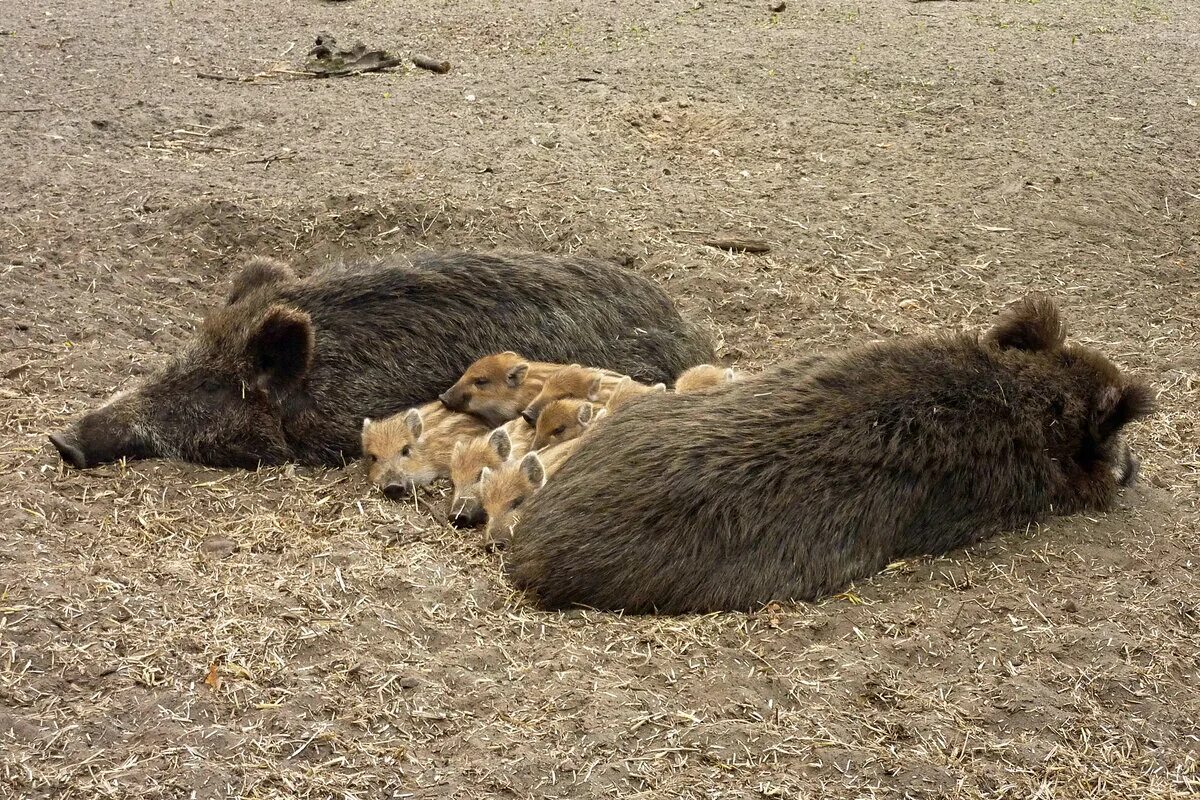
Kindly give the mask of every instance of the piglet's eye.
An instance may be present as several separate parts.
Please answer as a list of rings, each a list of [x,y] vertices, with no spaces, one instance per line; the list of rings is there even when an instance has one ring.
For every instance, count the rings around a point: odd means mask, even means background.
[[[565,431],[565,426],[561,426],[554,429],[551,433],[552,436],[558,436],[562,435]]]
[[[406,445],[401,449],[400,454],[403,457],[409,457],[411,453],[411,447]]]
[[[509,506],[510,510],[514,510],[518,508],[522,505],[524,501],[524,497],[518,497],[511,502]]]
[[[474,380],[473,384],[477,387],[482,387],[486,386],[490,382],[488,378],[481,377]]]
[[[368,463],[375,463],[377,460],[377,456],[368,452],[365,457]]]

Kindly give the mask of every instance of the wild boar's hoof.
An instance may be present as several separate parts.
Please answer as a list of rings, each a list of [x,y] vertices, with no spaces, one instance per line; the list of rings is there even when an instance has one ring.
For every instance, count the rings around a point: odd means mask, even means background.
[[[1126,443],[1118,457],[1114,462],[1112,469],[1118,484],[1123,487],[1128,487],[1137,481],[1140,468],[1140,462]]]
[[[78,469],[85,469],[87,465],[87,460],[75,439],[70,433],[60,433],[49,434],[50,440],[57,450],[63,461]]]

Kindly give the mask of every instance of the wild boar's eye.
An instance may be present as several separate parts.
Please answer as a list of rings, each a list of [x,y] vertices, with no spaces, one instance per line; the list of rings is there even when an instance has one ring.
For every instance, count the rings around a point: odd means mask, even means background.
[[[219,381],[212,379],[205,379],[200,383],[200,388],[204,393],[214,394],[220,391],[222,387]]]
[[[551,432],[551,436],[558,436],[562,435],[565,431],[565,426],[561,426],[556,428]]]
[[[409,457],[411,453],[411,447],[406,445],[401,449],[400,454],[403,457]]]
[[[488,378],[481,377],[474,380],[474,386],[478,387],[482,387],[486,386],[490,382]]]
[[[511,502],[509,506],[509,510],[514,510],[522,505],[524,501],[524,497],[518,497]]]

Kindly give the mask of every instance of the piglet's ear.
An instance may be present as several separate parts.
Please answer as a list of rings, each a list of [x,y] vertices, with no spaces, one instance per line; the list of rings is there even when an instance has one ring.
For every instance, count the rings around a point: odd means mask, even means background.
[[[420,439],[423,432],[423,418],[421,412],[418,408],[412,408],[407,411],[403,420],[405,425],[415,439]]]
[[[1155,398],[1153,390],[1143,383],[1132,382],[1122,387],[1110,386],[1101,391],[1094,411],[1097,436],[1102,443],[1129,423],[1149,416],[1154,412]]]
[[[984,342],[1003,350],[1016,349],[1033,352],[1056,349],[1062,346],[1066,334],[1056,305],[1045,295],[1031,295],[1016,303],[1004,312],[998,322],[983,338]]]
[[[514,388],[523,384],[528,373],[529,368],[529,364],[522,362],[512,367],[506,374],[506,381],[509,386]]]
[[[315,348],[315,334],[309,314],[297,309],[274,304],[268,308],[249,336],[247,353],[251,364],[254,384],[261,389],[287,393],[299,386],[310,368]]]
[[[507,460],[511,454],[512,450],[512,442],[507,429],[500,427],[493,430],[489,436],[488,440],[488,444],[502,460]]]
[[[234,280],[227,297],[227,305],[232,305],[257,288],[283,283],[290,283],[297,279],[295,274],[289,266],[282,262],[269,257],[257,256],[248,260],[242,270]]]
[[[536,452],[529,452],[522,460],[519,467],[520,471],[535,488],[540,488],[546,483],[545,466]]]

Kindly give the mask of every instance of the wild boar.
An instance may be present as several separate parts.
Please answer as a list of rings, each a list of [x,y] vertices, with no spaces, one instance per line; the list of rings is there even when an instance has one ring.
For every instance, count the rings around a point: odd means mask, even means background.
[[[676,380],[674,391],[679,394],[689,394],[733,382],[736,378],[733,368],[723,368],[709,364],[704,364],[692,367],[682,373]]]
[[[534,429],[519,417],[483,436],[456,444],[452,452],[450,466],[453,492],[450,509],[450,521],[456,528],[476,527],[486,522],[486,515],[479,499],[479,480],[484,468],[495,470],[510,459],[519,459],[532,449]]]
[[[574,399],[562,399],[547,405],[538,416],[533,443],[533,449],[537,450],[579,437],[595,422],[607,414],[606,409],[598,408],[590,401]]]
[[[605,405],[606,409],[610,414],[627,405],[638,398],[651,394],[665,392],[667,386],[663,383],[658,383],[650,386],[637,382],[626,376],[619,381],[612,391]]]
[[[362,449],[370,481],[389,499],[396,500],[412,494],[418,488],[429,486],[436,480],[450,477],[450,459],[455,447],[486,432],[488,427],[476,417],[449,411],[438,401],[380,420],[363,419]]]
[[[562,364],[530,361],[520,354],[510,351],[485,356],[469,366],[453,385],[439,396],[440,402],[448,409],[477,416],[494,427],[519,417],[526,406],[540,392],[544,382],[549,375],[563,368]]]
[[[544,407],[555,401],[570,398],[588,400],[595,403],[604,404],[625,375],[611,371],[572,364],[551,372],[544,382],[540,390],[520,414],[531,426],[536,424],[538,415]]]
[[[1014,305],[987,334],[942,335],[886,342],[780,366],[717,391],[639,400],[636,414],[618,414],[596,430],[549,485],[530,499],[514,528],[507,568],[513,581],[549,609],[579,605],[632,612],[680,613],[752,609],[770,601],[815,600],[879,570],[892,560],[923,554],[941,554],[1049,516],[1109,508],[1122,484],[1131,480],[1137,463],[1120,436],[1125,426],[1152,413],[1153,393],[1094,350],[1067,343],[1056,306],[1038,295]]]
[[[578,450],[584,439],[577,438],[556,444],[539,451],[531,451],[519,460],[510,460],[500,465],[498,469],[485,468],[480,479],[480,499],[486,518],[484,545],[486,549],[502,549],[507,545],[512,527],[519,518],[519,510],[528,498],[542,488],[550,477]]]
[[[119,394],[69,428],[50,437],[65,462],[80,468],[123,458],[171,457],[220,466],[252,467],[289,461],[336,465],[361,453],[360,424],[363,417],[381,418],[437,398],[476,358],[513,349],[540,361],[567,363],[580,359],[648,380],[669,380],[684,369],[711,356],[711,348],[698,331],[681,319],[667,296],[653,282],[614,265],[589,259],[451,252],[422,254],[405,261],[331,270],[300,280],[286,264],[255,258],[234,281],[225,303],[206,317],[194,342],[135,389]]]

